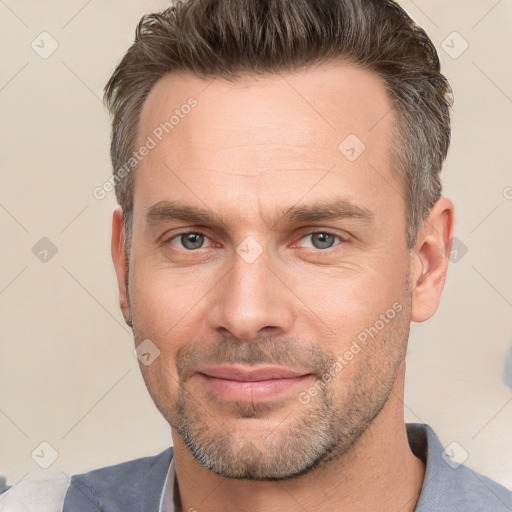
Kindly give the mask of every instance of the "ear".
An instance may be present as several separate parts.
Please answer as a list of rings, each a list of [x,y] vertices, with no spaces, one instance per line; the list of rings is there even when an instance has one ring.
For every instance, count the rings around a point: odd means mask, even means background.
[[[411,321],[422,322],[432,317],[437,310],[445,281],[451,252],[454,223],[454,207],[452,202],[446,198],[442,197],[433,206],[424,224],[419,230],[415,246],[411,255],[413,260],[411,265],[412,273],[412,302]]]
[[[119,294],[119,302],[126,323],[131,327],[131,315],[128,297],[127,284],[128,261],[126,259],[123,214],[122,209],[119,207],[113,211],[112,228],[111,251],[114,266],[117,277]]]

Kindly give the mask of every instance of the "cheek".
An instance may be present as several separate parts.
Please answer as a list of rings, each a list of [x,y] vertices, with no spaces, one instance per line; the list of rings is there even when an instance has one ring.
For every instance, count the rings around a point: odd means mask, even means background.
[[[171,340],[179,333],[180,338],[186,337],[193,325],[193,319],[211,287],[210,283],[211,279],[203,272],[192,272],[188,269],[171,269],[149,264],[143,261],[138,264],[134,263],[133,268],[130,272],[130,299],[135,321],[138,327],[150,338]]]
[[[404,308],[407,295],[406,283],[407,267],[407,259],[401,264],[396,264],[404,257],[397,254],[392,265],[388,256],[380,261],[378,257],[372,258],[372,264],[354,263],[348,268],[318,268],[306,267],[296,270],[287,282],[302,303],[300,316],[307,319],[312,329],[320,329],[338,347],[342,347],[366,328],[370,327],[397,302],[400,309]]]
[[[195,295],[194,289],[188,285],[178,283],[165,272],[152,272],[142,268],[140,273],[134,272],[130,282],[130,296],[132,312],[134,333],[137,344],[146,343],[148,339],[155,346],[155,350],[158,356],[147,366],[141,358],[140,368],[149,391],[155,401],[162,406],[174,395],[178,387],[178,374],[175,363],[177,350],[184,344],[195,338],[194,324],[191,319],[197,303],[199,299]]]
[[[314,309],[315,315],[309,314],[309,330],[316,333],[318,342],[331,353],[336,362],[328,372],[332,374],[332,390],[341,397],[350,397],[356,388],[374,392],[393,380],[399,364],[405,356],[410,324],[410,297],[402,290],[395,286],[384,287],[387,281],[379,283],[374,280],[367,283],[360,281],[352,285],[348,283],[332,289],[330,293],[318,292],[310,296],[309,306]],[[373,283],[373,288],[368,286]]]

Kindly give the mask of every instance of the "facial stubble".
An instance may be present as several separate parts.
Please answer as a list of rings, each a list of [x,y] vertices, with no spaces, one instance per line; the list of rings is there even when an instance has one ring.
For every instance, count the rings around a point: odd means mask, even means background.
[[[265,421],[268,414],[274,413],[284,406],[286,402],[227,402],[210,394],[206,402],[191,392],[188,388],[194,373],[191,369],[199,361],[203,363],[279,364],[290,367],[302,365],[309,367],[318,379],[333,367],[336,355],[318,347],[307,346],[297,340],[269,336],[256,340],[219,339],[214,346],[197,343],[185,344],[177,351],[175,361],[178,378],[178,388],[173,397],[168,397],[165,374],[169,369],[159,368],[160,374],[141,364],[141,369],[148,390],[160,412],[181,438],[196,461],[209,470],[226,478],[243,480],[266,481],[285,480],[295,478],[327,465],[348,453],[386,405],[404,361],[409,332],[412,290],[412,278],[409,265],[405,274],[406,289],[401,301],[402,311],[350,363],[355,366],[351,379],[345,381],[338,392],[332,383],[321,388],[308,404],[294,403],[292,411],[282,418],[281,423],[254,439],[244,438],[244,421]],[[127,267],[126,284],[129,314],[127,321],[132,328],[136,345],[147,337],[138,329],[137,308],[129,294],[129,273]],[[214,419],[205,406],[213,403],[229,414],[224,421]],[[346,372],[342,370],[334,379],[343,379]],[[289,415],[298,410],[296,417],[289,420]],[[228,424],[234,421],[239,424],[234,427]],[[166,375],[172,380],[174,375]]]
[[[293,368],[295,364],[307,364],[315,377],[319,378],[334,365],[335,356],[318,347],[307,347],[296,340],[270,337],[248,341],[226,338],[207,348],[204,344],[187,344],[178,349],[175,360],[179,386],[171,399],[164,385],[174,376],[160,374],[158,378],[149,368],[142,367],[144,379],[155,404],[174,430],[181,438],[194,458],[203,466],[221,476],[232,479],[270,481],[295,478],[327,464],[349,452],[383,409],[391,393],[404,357],[404,340],[408,339],[409,325],[407,312],[405,307],[381,335],[366,345],[349,364],[353,366],[350,379],[345,379],[347,367],[332,378],[342,380],[338,386],[331,382],[321,388],[308,404],[302,404],[296,397],[280,402],[244,402],[226,401],[212,395],[199,396],[193,389],[194,373],[191,369],[197,361],[212,363],[282,364]],[[244,422],[262,422],[257,436],[248,437]],[[134,313],[134,336],[139,342],[146,338],[143,333],[138,331]],[[282,411],[281,417],[276,426],[275,417]],[[211,414],[212,407],[223,414]],[[169,372],[164,367],[159,372]]]

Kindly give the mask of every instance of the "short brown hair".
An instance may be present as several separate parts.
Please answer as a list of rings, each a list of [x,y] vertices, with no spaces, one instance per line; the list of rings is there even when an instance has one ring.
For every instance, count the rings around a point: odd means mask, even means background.
[[[173,71],[187,71],[206,79],[221,77],[233,81],[245,74],[274,74],[302,69],[314,64],[341,59],[374,72],[381,77],[397,114],[393,151],[395,170],[404,182],[407,216],[407,244],[410,249],[415,243],[418,229],[441,194],[440,171],[449,147],[451,91],[446,78],[441,74],[439,59],[433,44],[424,31],[392,0],[190,0],[178,2],[162,12],[143,16],[136,29],[135,40],[118,65],[105,88],[105,101],[112,116],[111,158],[115,177],[133,153],[142,106],[152,88],[161,77]],[[123,210],[128,248],[130,239],[133,202],[133,171],[116,180],[116,196]]]

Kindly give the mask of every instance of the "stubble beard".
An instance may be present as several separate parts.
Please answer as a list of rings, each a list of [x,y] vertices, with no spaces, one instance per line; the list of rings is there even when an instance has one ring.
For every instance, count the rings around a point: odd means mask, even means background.
[[[283,412],[282,425],[273,426],[268,433],[261,429],[262,435],[250,438],[244,430],[244,421],[262,421],[263,426],[270,412],[274,418],[282,404],[278,402],[228,402],[212,396],[200,397],[190,391],[190,377],[178,368],[179,384],[174,400],[169,399],[164,388],[165,379],[159,378],[157,383],[143,368],[144,378],[149,391],[160,412],[183,441],[194,458],[204,467],[223,477],[232,479],[269,481],[296,478],[346,455],[372,423],[384,407],[391,393],[404,357],[398,357],[384,362],[368,360],[361,353],[361,360],[354,359],[349,363],[358,365],[354,373],[355,377],[338,387],[343,388],[342,393],[337,392],[332,382],[326,385],[306,404],[302,404],[297,400],[289,417]],[[261,347],[268,341],[268,346],[286,348],[297,351],[297,345],[290,341],[270,338],[237,345],[237,351],[242,345],[249,355],[253,346]],[[230,362],[244,362],[248,364],[255,359],[261,363],[268,363],[270,358],[250,357],[240,359],[229,359]],[[214,418],[205,409],[213,404],[227,413],[224,418],[217,413]],[[389,347],[391,339],[373,341]],[[332,379],[344,379],[344,369]],[[318,375],[323,375],[328,366],[324,366]],[[368,344],[364,350],[372,351],[373,347]],[[230,343],[229,339],[220,343]],[[142,335],[136,339],[145,339]],[[386,366],[384,373],[381,366]]]
[[[210,403],[216,402],[229,412],[229,419],[236,418],[240,422],[236,431],[225,422],[214,420],[188,388],[191,362],[200,358],[201,344],[187,345],[178,350],[176,363],[180,384],[173,400],[169,399],[165,389],[165,379],[152,377],[147,368],[141,367],[146,386],[157,407],[173,429],[177,432],[192,455],[203,467],[225,478],[258,481],[272,481],[296,478],[328,464],[348,453],[386,405],[404,361],[410,325],[410,287],[402,300],[403,310],[381,334],[381,338],[368,343],[360,357],[356,356],[350,363],[357,365],[352,380],[345,382],[341,393],[336,392],[336,386],[328,384],[306,405],[298,403],[293,406],[300,411],[292,421],[285,417],[286,427],[277,427],[257,439],[245,438],[243,420],[265,420],[266,415],[282,406],[279,402],[250,403],[240,402],[225,402],[210,395]],[[219,341],[214,352],[210,348],[208,353],[210,361],[252,364],[264,363],[289,365],[297,362],[313,364],[319,377],[336,361],[334,355],[313,347],[306,348],[289,339],[267,338],[245,342],[226,338]],[[135,310],[132,302],[130,317],[136,342],[145,340],[144,334],[138,331]],[[332,379],[343,379],[344,370]],[[378,351],[380,358],[371,355],[373,351]]]

